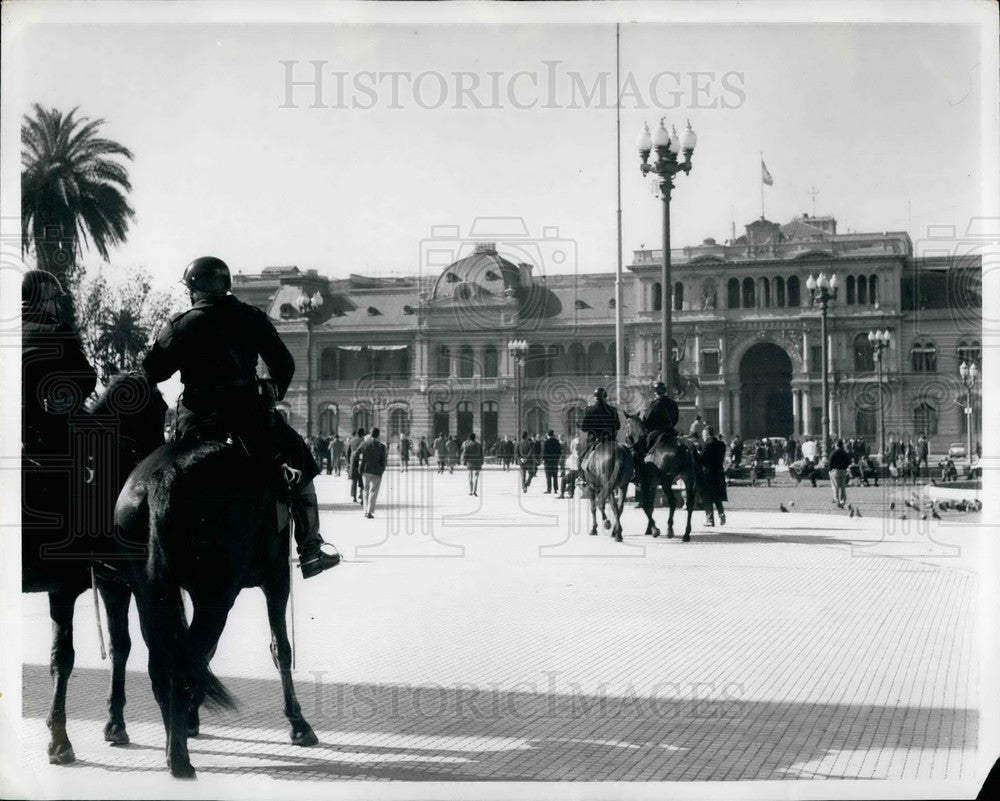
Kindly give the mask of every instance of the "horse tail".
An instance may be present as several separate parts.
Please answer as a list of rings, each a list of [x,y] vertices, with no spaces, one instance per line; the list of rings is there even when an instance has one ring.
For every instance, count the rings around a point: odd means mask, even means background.
[[[149,515],[149,549],[146,575],[153,586],[159,625],[152,624],[153,636],[160,636],[170,656],[170,669],[173,676],[183,678],[195,698],[203,694],[205,704],[215,708],[233,710],[237,708],[236,700],[222,683],[210,670],[207,656],[197,652],[192,642],[179,585],[171,576],[169,551],[173,486],[175,477],[161,473],[146,484]]]
[[[689,448],[690,460],[690,467],[693,477],[693,486],[696,499],[703,497],[703,480],[700,451],[692,444]]]
[[[622,472],[624,468],[625,460],[620,453],[619,448],[615,443],[612,443],[611,459],[612,465],[610,474],[600,490],[596,499],[597,506],[603,506],[614,491],[622,477]]]

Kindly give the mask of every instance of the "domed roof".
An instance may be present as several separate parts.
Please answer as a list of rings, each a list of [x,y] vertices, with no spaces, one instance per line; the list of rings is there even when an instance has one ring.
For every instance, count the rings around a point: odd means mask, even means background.
[[[509,294],[518,295],[522,287],[522,268],[499,256],[494,243],[477,243],[472,254],[457,261],[445,268],[435,283],[431,295],[431,301],[451,300],[456,298],[458,292],[465,299],[493,296],[500,300]]]

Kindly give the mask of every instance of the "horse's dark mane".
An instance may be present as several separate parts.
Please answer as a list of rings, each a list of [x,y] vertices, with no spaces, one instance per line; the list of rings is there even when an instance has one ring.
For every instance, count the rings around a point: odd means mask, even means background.
[[[102,415],[117,414],[122,406],[115,401],[122,391],[131,395],[136,393],[149,394],[151,399],[158,399],[160,403],[166,406],[158,389],[150,383],[145,374],[140,371],[120,372],[112,378],[105,391],[91,407],[90,412],[95,415]]]

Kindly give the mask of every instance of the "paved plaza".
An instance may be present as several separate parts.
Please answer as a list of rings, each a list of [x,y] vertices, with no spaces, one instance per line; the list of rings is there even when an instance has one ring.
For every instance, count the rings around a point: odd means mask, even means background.
[[[469,497],[464,470],[448,476],[427,469],[387,473],[375,519],[364,519],[343,478],[318,478],[325,536],[339,546],[347,561],[330,573],[293,586],[297,686],[304,713],[319,735],[321,745],[306,750],[289,744],[277,676],[271,661],[263,594],[246,590],[235,606],[212,666],[241,703],[236,713],[204,713],[201,737],[190,742],[200,793],[237,795],[262,785],[329,780],[651,782],[877,780],[872,796],[889,782],[917,782],[926,794],[971,793],[992,761],[980,748],[983,696],[979,678],[984,554],[978,514],[928,520],[731,510],[725,527],[704,528],[704,514],[696,512],[692,541],[643,537],[644,515],[628,503],[624,544],[589,535],[588,502],[544,496],[538,482],[520,496],[515,472],[484,471],[478,497]],[[102,741],[108,666],[100,661],[90,594],[77,603],[77,663],[69,690],[70,734],[79,760],[72,768],[47,765],[48,629],[46,597],[25,595],[24,756],[42,793],[108,795],[109,782],[128,781],[135,795],[194,794],[193,785],[171,781],[164,766],[162,726],[144,670],[146,657],[134,612],[126,714],[132,745],[114,749]],[[658,524],[665,533],[666,511],[657,509]]]

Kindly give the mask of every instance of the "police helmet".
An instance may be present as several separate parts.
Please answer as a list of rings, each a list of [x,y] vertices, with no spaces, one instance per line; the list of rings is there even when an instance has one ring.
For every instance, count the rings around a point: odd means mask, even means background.
[[[666,384],[662,381],[657,381],[653,387],[655,394],[660,395],[666,395],[667,391]]]
[[[50,300],[61,297],[66,295],[57,277],[48,271],[36,269],[24,273],[22,280],[22,309],[27,310],[37,308]]]
[[[600,400],[607,398],[607,393],[604,387],[597,387],[594,392],[594,397]]]
[[[212,294],[223,294],[231,289],[232,283],[229,268],[222,260],[215,257],[208,256],[195,259],[185,268],[182,281],[189,291],[199,291]]]

